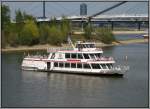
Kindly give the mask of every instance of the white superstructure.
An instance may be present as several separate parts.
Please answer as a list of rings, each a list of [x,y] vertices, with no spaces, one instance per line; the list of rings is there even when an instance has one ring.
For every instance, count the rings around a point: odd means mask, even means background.
[[[31,70],[55,72],[73,73],[80,74],[94,74],[113,75],[123,75],[123,74],[126,70],[120,67],[114,67],[115,59],[114,61],[113,57],[106,57],[102,55],[103,53],[102,49],[98,48],[95,47],[95,43],[87,42],[77,42],[75,46],[75,48],[66,48],[48,49],[49,55],[48,57],[40,56],[28,56],[23,59],[22,65],[22,69],[27,70]]]

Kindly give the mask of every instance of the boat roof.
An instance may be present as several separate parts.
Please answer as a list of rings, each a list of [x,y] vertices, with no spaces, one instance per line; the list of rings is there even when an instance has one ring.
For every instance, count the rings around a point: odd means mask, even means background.
[[[91,49],[92,48],[89,49],[85,49],[87,48],[80,50],[77,49],[79,48],[72,49],[74,48],[65,48],[67,49],[63,48],[55,48],[57,49],[53,48],[49,48],[48,50],[47,48],[47,52],[52,53],[57,53],[55,52],[62,53],[103,53],[103,50],[99,48]]]
[[[89,42],[77,41],[76,44],[95,44],[95,42]]]

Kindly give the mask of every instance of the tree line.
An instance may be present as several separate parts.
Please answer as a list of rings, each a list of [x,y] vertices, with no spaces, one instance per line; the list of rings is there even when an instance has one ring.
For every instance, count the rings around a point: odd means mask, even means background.
[[[38,23],[36,22],[36,18],[31,15],[28,14],[19,10],[18,9],[15,13],[15,21],[13,24],[11,21],[10,14],[10,10],[8,6],[4,5],[2,5],[1,12],[2,12],[1,16],[2,24],[2,48],[4,48],[7,46],[11,46],[15,47],[21,45],[26,45],[31,46],[37,44],[47,44],[56,45],[60,46],[63,43],[67,43],[68,32],[69,34],[71,30],[71,23],[64,15],[59,23],[57,22],[55,17],[51,19],[50,23]],[[110,43],[115,40],[114,35],[113,37],[112,31],[108,28],[102,28],[94,29],[91,25],[87,25],[85,26],[84,27],[84,32],[83,36],[85,40],[96,40],[101,41],[105,43]],[[94,33],[96,34],[91,34]],[[77,36],[72,36],[75,37]]]

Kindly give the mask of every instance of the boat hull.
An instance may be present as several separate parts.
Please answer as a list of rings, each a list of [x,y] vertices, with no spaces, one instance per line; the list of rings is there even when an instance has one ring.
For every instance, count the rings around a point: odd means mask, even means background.
[[[72,72],[58,71],[54,70],[49,72],[55,73],[60,73],[69,74],[82,75],[95,76],[121,76],[122,78],[123,74],[119,73],[104,73],[98,72],[100,73],[92,72],[93,73],[89,72]],[[46,71],[48,72],[50,71]]]
[[[45,70],[29,67],[23,67],[22,70],[33,71],[39,71],[53,73],[59,73],[70,74],[85,75],[91,75],[95,76],[93,75],[98,76],[123,76],[123,72],[122,74],[121,71],[114,70],[100,71],[98,72],[94,71],[96,72],[92,71],[94,72],[83,71],[79,71],[73,70],[75,71],[71,70],[73,71],[63,70],[47,70],[43,69]]]

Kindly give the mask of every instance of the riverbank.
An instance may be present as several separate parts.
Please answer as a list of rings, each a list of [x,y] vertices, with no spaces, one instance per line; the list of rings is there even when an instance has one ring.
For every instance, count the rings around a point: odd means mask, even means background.
[[[30,51],[43,50],[47,50],[47,48],[55,48],[60,47],[60,46],[54,46],[46,44],[42,45],[38,45],[30,46],[26,46],[12,47],[6,47],[5,49],[1,49],[2,52],[6,52],[21,51]],[[96,46],[99,47],[116,46],[115,45],[127,44],[138,43],[147,43],[148,41],[149,40],[141,39],[133,39],[129,40],[125,40],[123,41],[114,42],[111,44],[106,44],[99,42],[96,43]],[[65,47],[63,48],[67,47],[71,47],[67,44],[63,44],[61,47]]]
[[[145,31],[140,31],[134,30],[132,31],[113,31],[113,34],[147,34],[147,32]]]
[[[140,31],[136,30],[130,31],[115,31],[114,29],[113,34],[117,35],[120,34],[146,34],[147,32],[142,30]],[[77,35],[84,34],[84,32],[79,31],[75,31],[77,32],[72,33]]]

